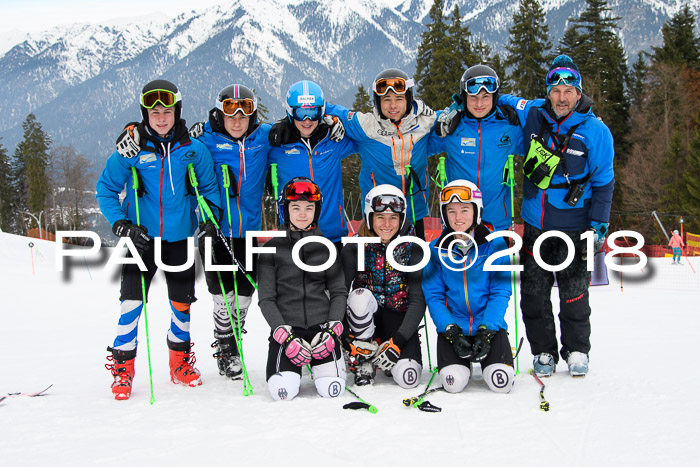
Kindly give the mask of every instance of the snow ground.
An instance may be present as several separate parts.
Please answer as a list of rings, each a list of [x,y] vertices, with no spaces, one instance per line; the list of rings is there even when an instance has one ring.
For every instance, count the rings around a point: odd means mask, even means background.
[[[22,391],[32,392],[53,384],[46,397],[11,397],[0,403],[0,463],[5,466],[122,465],[202,465],[210,463],[308,465],[455,465],[489,465],[548,466],[696,465],[695,443],[700,435],[697,388],[700,381],[694,369],[695,339],[700,323],[700,259],[692,259],[695,275],[688,265],[672,266],[669,259],[651,259],[644,273],[624,274],[622,291],[618,273],[610,273],[611,285],[591,288],[592,330],[591,373],[584,379],[571,379],[563,362],[554,376],[545,380],[550,412],[539,411],[538,384],[527,373],[533,359],[526,341],[520,355],[520,374],[510,395],[490,393],[478,371],[463,394],[436,393],[427,398],[443,412],[427,413],[401,405],[402,398],[419,394],[430,377],[425,371],[420,388],[406,392],[381,375],[374,386],[358,388],[356,392],[379,409],[377,414],[341,409],[353,396],[327,400],[318,397],[308,375],[303,376],[301,395],[289,403],[273,403],[267,391],[264,372],[269,329],[256,306],[250,313],[243,347],[255,395],[242,396],[242,384],[219,377],[209,344],[212,339],[211,301],[200,273],[197,284],[199,300],[193,307],[192,335],[204,384],[196,389],[176,386],[169,381],[165,336],[169,321],[165,284],[159,273],[152,289],[148,312],[154,386],[156,402],[149,406],[149,383],[143,318],[132,398],[124,402],[113,401],[110,390],[111,376],[104,368],[107,345],[113,341],[118,314],[118,273],[103,270],[104,262],[76,259],[66,275],[56,272],[53,243],[0,233],[0,281],[4,305],[0,309],[0,394]],[[512,342],[515,346],[512,310],[508,315]],[[434,351],[435,326],[429,325]]]

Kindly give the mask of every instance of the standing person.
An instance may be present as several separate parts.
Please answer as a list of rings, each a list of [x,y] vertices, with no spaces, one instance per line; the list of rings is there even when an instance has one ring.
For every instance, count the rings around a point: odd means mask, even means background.
[[[239,263],[243,266],[246,255],[246,232],[250,230],[261,231],[261,217],[267,160],[270,147],[268,141],[270,125],[258,123],[257,98],[249,87],[239,84],[225,86],[220,92],[206,122],[197,122],[190,130],[189,135],[205,145],[212,155],[224,213],[219,225],[225,241],[219,236],[213,223],[207,222],[200,227],[200,255],[205,258],[203,235],[211,235],[214,259],[213,265],[233,265],[232,251]],[[206,283],[213,300],[214,335],[215,341],[212,345],[220,374],[235,380],[242,374],[242,364],[237,339],[242,333],[248,308],[255,288],[241,270],[236,274],[205,271]],[[117,141],[117,150],[125,157],[140,148],[140,133],[137,127],[127,131],[123,131]],[[254,281],[257,268],[251,268],[248,274]]]
[[[613,138],[607,126],[592,113],[592,100],[582,93],[582,79],[577,66],[567,55],[559,55],[553,62],[546,77],[547,98],[530,101],[504,94],[498,101],[516,108],[530,147],[523,166],[525,174],[521,215],[525,222],[521,261],[524,269],[521,275],[522,300],[521,306],[528,339],[534,356],[534,371],[540,376],[552,376],[559,359],[554,319],[550,297],[555,275],[537,264],[533,255],[534,243],[542,235],[551,231],[560,231],[572,240],[575,250],[573,261],[564,269],[556,273],[560,299],[561,357],[567,361],[571,376],[585,376],[588,371],[590,344],[590,324],[589,287],[591,275],[586,266],[587,244],[580,236],[588,230],[593,231],[595,253],[603,247],[607,233],[614,186],[613,161],[614,157]],[[562,264],[567,257],[568,247],[561,238],[548,238],[540,247],[541,259],[549,265]]]
[[[437,356],[440,379],[446,392],[455,393],[462,392],[470,380],[472,363],[480,363],[484,380],[491,391],[502,393],[510,392],[514,383],[513,357],[507,331],[505,316],[511,294],[510,277],[508,271],[486,271],[484,267],[488,258],[507,248],[504,238],[486,241],[491,231],[483,222],[482,214],[485,210],[481,190],[474,184],[466,180],[456,180],[447,184],[440,193],[440,210],[444,229],[440,237],[431,242],[431,259],[423,274],[423,290],[429,311],[438,331]],[[508,256],[501,256],[492,263],[496,265],[508,265]]]
[[[434,131],[430,137],[430,153],[446,152],[445,173],[447,182],[459,179],[472,180],[484,195],[484,221],[493,225],[496,230],[505,230],[511,227],[512,221],[510,189],[503,179],[504,171],[509,155],[523,155],[523,134],[516,117],[512,122],[497,105],[500,82],[498,75],[492,68],[482,64],[469,67],[464,73],[459,83],[461,99],[465,109],[456,123],[456,128],[448,135],[442,138]]]
[[[679,234],[679,230],[673,230],[671,238],[668,245],[672,247],[673,251],[673,260],[672,264],[681,264],[682,249],[685,245],[682,238]]]
[[[271,328],[266,375],[270,394],[274,400],[291,400],[299,393],[302,366],[310,365],[316,390],[323,397],[336,398],[344,393],[346,371],[339,338],[343,330],[342,322],[345,312],[347,294],[343,282],[342,270],[338,256],[325,271],[310,272],[300,268],[293,260],[292,249],[301,241],[321,234],[317,227],[318,220],[322,214],[322,198],[320,189],[313,181],[304,177],[295,177],[286,184],[280,194],[279,205],[284,220],[281,230],[285,232],[285,236],[272,238],[265,246],[276,248],[276,254],[262,254],[259,259],[259,304],[263,315]],[[310,242],[300,247],[299,256],[305,265],[314,266],[326,264],[330,254],[335,253],[317,242]]]
[[[372,85],[373,111],[369,113],[354,112],[337,105],[327,105],[327,113],[339,117],[347,132],[347,137],[357,144],[361,161],[359,180],[362,195],[364,198],[371,189],[379,185],[388,184],[399,188],[408,201],[407,211],[410,223],[414,224],[418,237],[425,238],[423,218],[429,214],[428,203],[429,190],[428,157],[429,153],[427,137],[435,124],[436,116],[433,110],[413,95],[414,81],[403,71],[396,69],[387,69],[377,75]]]
[[[358,264],[358,244],[347,244],[342,251],[342,261],[347,289],[350,290],[347,306],[347,321],[350,329],[347,339],[351,361],[355,368],[355,385],[367,385],[373,383],[377,368],[390,373],[396,383],[403,388],[413,388],[419,384],[422,371],[422,356],[418,331],[418,327],[425,312],[425,303],[421,286],[421,270],[406,273],[394,268],[387,259],[387,245],[400,236],[415,236],[415,228],[407,218],[407,202],[400,189],[391,185],[378,185],[367,193],[364,203],[364,219],[359,231],[359,237],[378,237],[377,242],[364,244],[364,264]],[[394,259],[399,265],[410,266],[419,264],[423,258],[423,251],[416,243],[399,243],[393,251]]]
[[[341,161],[357,150],[352,141],[334,133],[335,128],[331,119],[324,120],[326,102],[323,91],[319,85],[311,81],[304,80],[293,84],[287,92],[285,104],[287,116],[274,125],[270,133],[270,142],[274,146],[270,153],[269,162],[277,165],[278,185],[283,186],[294,177],[301,176],[307,177],[317,184],[324,196],[324,208],[317,223],[322,235],[336,244],[340,251],[340,239],[348,234],[348,224],[343,201],[342,170]],[[341,123],[337,129],[343,131]]]
[[[141,92],[140,101],[143,120],[137,127],[143,140],[136,157],[126,158],[115,151],[109,158],[97,184],[97,198],[102,212],[117,237],[130,237],[148,270],[142,274],[136,264],[123,265],[121,277],[121,305],[117,336],[109,350],[112,354],[107,358],[114,363],[106,365],[114,377],[112,389],[115,399],[121,400],[130,398],[136,356],[138,321],[143,307],[142,276],[146,294],[156,270],[152,236],[162,237],[162,259],[165,264],[174,265],[184,264],[189,257],[186,238],[193,235],[197,225],[193,202],[187,196],[188,165],[192,164],[200,186],[200,192],[214,211],[218,213],[221,202],[210,153],[203,144],[189,138],[185,122],[181,117],[182,102],[180,93],[173,83],[163,80],[156,80],[147,84]],[[201,385],[200,373],[193,365],[195,360],[190,341],[190,305],[196,300],[194,292],[195,264],[183,272],[165,272],[171,311],[171,323],[167,338],[171,379],[173,383],[194,386]],[[118,197],[126,185],[126,197],[121,204]],[[132,180],[138,177],[138,188],[134,190]]]

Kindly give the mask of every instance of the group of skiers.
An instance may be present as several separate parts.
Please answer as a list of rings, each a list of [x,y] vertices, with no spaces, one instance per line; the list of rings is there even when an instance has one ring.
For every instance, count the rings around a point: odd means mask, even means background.
[[[125,126],[97,184],[97,199],[116,236],[130,238],[148,271],[141,273],[136,263],[123,266],[117,338],[108,349],[114,398],[129,399],[134,375],[138,323],[156,267],[153,237],[161,237],[164,264],[185,264],[188,237],[197,236],[202,258],[217,265],[245,264],[247,231],[260,230],[266,175],[270,171],[277,198],[279,233],[264,246],[276,248],[276,254],[261,254],[249,270],[232,273],[205,271],[207,286],[213,300],[215,354],[220,374],[233,379],[242,377],[241,337],[256,285],[260,309],[270,328],[266,377],[271,398],[291,401],[299,392],[303,367],[310,369],[317,392],[324,397],[338,397],[345,392],[347,365],[354,373],[355,385],[372,384],[379,369],[404,389],[418,386],[423,366],[419,328],[427,307],[437,330],[437,365],[441,382],[447,392],[461,392],[470,380],[473,363],[479,363],[487,386],[495,392],[510,392],[514,382],[513,357],[504,316],[511,294],[510,273],[484,269],[489,257],[508,248],[504,239],[486,240],[491,232],[512,227],[512,155],[524,157],[524,196],[521,214],[526,223],[522,257],[522,313],[538,376],[551,376],[561,354],[574,377],[587,374],[590,328],[584,231],[594,230],[596,251],[605,241],[614,182],[612,137],[606,126],[591,112],[592,101],[582,94],[581,75],[569,56],[556,58],[546,76],[547,98],[529,101],[499,93],[500,79],[486,64],[468,67],[459,83],[460,97],[452,107],[436,113],[414,94],[414,81],[400,69],[386,69],[372,83],[373,112],[356,112],[328,103],[319,84],[306,80],[291,85],[285,98],[286,117],[272,125],[257,121],[257,100],[251,89],[238,83],[222,89],[206,122],[196,124],[188,131],[181,116],[182,98],[176,85],[161,79],[145,85],[140,96],[142,121]],[[172,383],[194,386],[201,385],[189,335],[190,307],[194,298],[194,265],[182,272],[165,272],[171,309],[171,323],[167,338]],[[574,242],[576,253],[572,264],[559,273],[561,348],[559,353],[550,298],[554,276],[532,259],[533,243],[551,230],[560,230]],[[357,234],[343,245],[349,226],[343,203],[341,160],[356,152],[361,157],[360,186],[364,200],[363,219]],[[428,215],[429,191],[428,156],[444,152],[447,156],[439,178],[442,234],[430,243],[430,258],[409,236],[425,237],[424,217]],[[561,237],[549,236],[539,246],[542,257],[550,264],[560,264],[566,256],[566,244]],[[293,262],[295,253],[309,266],[324,266],[310,272]],[[493,264],[508,264],[510,256],[502,255]],[[306,240],[313,237],[327,239],[327,245]]]

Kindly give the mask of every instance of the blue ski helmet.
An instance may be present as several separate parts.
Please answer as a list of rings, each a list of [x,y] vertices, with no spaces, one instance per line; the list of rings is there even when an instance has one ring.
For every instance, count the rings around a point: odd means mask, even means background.
[[[323,91],[319,85],[311,81],[303,80],[292,85],[289,89],[286,96],[285,107],[290,122],[293,120],[302,121],[308,119],[314,121],[321,120],[325,112],[325,100]]]

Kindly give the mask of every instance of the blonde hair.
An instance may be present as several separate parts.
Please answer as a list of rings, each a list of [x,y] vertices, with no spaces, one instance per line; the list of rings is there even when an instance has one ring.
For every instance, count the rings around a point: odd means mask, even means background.
[[[358,229],[358,235],[362,237],[376,237],[378,236],[374,231],[370,230],[367,224],[365,219],[363,219]]]

